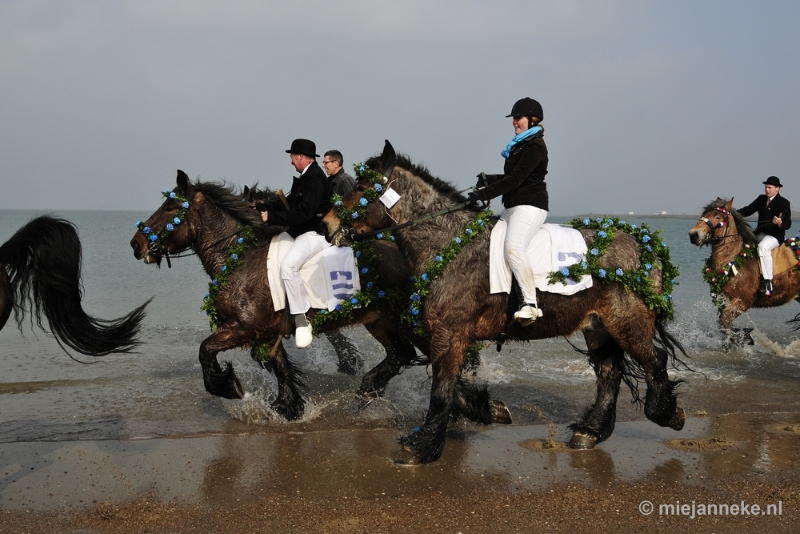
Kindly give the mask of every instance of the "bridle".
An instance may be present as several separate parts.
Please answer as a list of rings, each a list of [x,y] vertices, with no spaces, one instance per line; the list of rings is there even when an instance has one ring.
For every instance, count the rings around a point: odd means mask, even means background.
[[[735,237],[739,233],[728,235],[728,231],[730,226],[726,220],[721,220],[715,225],[706,217],[701,217],[699,220],[705,223],[709,228],[711,232],[711,241],[716,241],[731,237]],[[726,219],[729,219],[731,215],[730,211],[722,207],[716,207],[709,211],[717,211],[725,215]],[[716,236],[715,234],[718,228],[723,228],[724,226],[725,230],[722,236]]]

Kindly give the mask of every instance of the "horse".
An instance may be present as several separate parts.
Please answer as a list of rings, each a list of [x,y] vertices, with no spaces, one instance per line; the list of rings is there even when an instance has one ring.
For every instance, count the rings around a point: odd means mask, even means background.
[[[298,419],[304,412],[304,401],[298,390],[302,385],[298,371],[290,361],[281,341],[291,333],[288,310],[275,311],[270,292],[266,266],[271,237],[284,229],[262,225],[259,214],[230,186],[212,182],[191,182],[186,174],[179,170],[175,190],[165,194],[167,200],[140,227],[130,242],[135,258],[159,265],[162,258],[193,248],[210,278],[217,280],[230,258],[230,247],[238,242],[245,227],[257,233],[258,241],[236,260],[238,264],[224,284],[220,284],[213,312],[219,327],[200,344],[199,355],[205,387],[210,394],[230,399],[244,398],[244,390],[229,361],[223,369],[217,360],[217,354],[228,349],[251,347],[251,356],[276,375],[279,387],[278,396],[271,407],[288,420]],[[389,380],[405,367],[420,363],[413,345],[380,305],[354,310],[352,318],[345,318],[324,323],[325,330],[360,322],[386,349],[386,358],[364,376],[357,395],[364,397],[380,397]],[[491,402],[486,393],[462,381],[459,385],[459,400],[455,409],[469,418],[500,422],[507,411],[500,401]],[[378,254],[382,262],[381,270],[389,285],[408,281],[407,265],[396,247],[386,244]],[[271,346],[266,362],[256,353],[259,346]],[[424,353],[428,350],[426,339],[413,340]]]
[[[712,297],[719,310],[719,324],[722,330],[729,332],[734,331],[732,324],[737,317],[752,307],[761,308],[781,306],[793,300],[800,302],[800,271],[793,268],[780,272],[776,269],[774,280],[774,290],[770,296],[758,293],[760,282],[760,267],[756,249],[758,238],[742,215],[732,207],[733,199],[718,198],[705,206],[701,217],[689,232],[691,243],[699,247],[711,245],[711,254],[704,271],[704,278],[711,284]],[[790,323],[800,321],[799,313]]]
[[[570,428],[574,431],[568,446],[577,449],[589,449],[610,437],[614,427],[620,382],[624,380],[636,401],[641,402],[637,388],[640,377],[648,385],[643,409],[647,418],[659,425],[679,431],[685,424],[685,411],[678,406],[675,389],[679,382],[668,378],[667,363],[681,363],[675,350],[685,353],[679,342],[665,330],[666,317],[652,310],[638,293],[627,290],[620,282],[604,283],[595,276],[593,287],[568,296],[538,291],[537,300],[545,315],[525,328],[512,319],[518,303],[513,294],[489,294],[489,231],[482,231],[464,245],[426,289],[423,308],[412,308],[412,320],[429,331],[432,378],[429,409],[422,427],[401,439],[402,447],[393,460],[397,463],[413,465],[435,461],[441,456],[445,444],[447,420],[454,401],[454,387],[468,347],[477,340],[503,341],[542,339],[582,332],[588,348],[588,359],[597,376],[596,400]],[[430,175],[426,168],[413,164],[407,156],[398,155],[387,140],[381,155],[369,159],[364,165],[385,177],[380,188],[375,181],[360,176],[355,190],[341,200],[345,210],[352,210],[346,221],[334,208],[323,219],[328,240],[339,246],[388,228],[418,280],[428,273],[427,266],[443,261],[444,251],[470,233],[481,208],[470,204],[452,185]],[[639,244],[634,236],[619,231],[599,263],[607,269],[637,270],[641,263]],[[376,192],[390,188],[399,194],[399,200],[389,208],[375,200]],[[656,292],[664,285],[658,266],[653,266],[648,276]],[[595,232],[582,232],[588,244]],[[419,300],[420,294],[414,293],[411,301]]]
[[[123,317],[110,320],[100,319],[87,314],[82,307],[82,289],[81,282],[82,248],[76,227],[70,221],[50,216],[41,216],[33,219],[22,227],[0,247],[0,330],[4,327],[13,311],[20,332],[25,315],[29,313],[40,329],[47,332],[42,322],[45,317],[52,334],[62,349],[69,355],[67,347],[81,354],[98,357],[116,353],[131,353],[139,345],[138,334],[149,300]]]

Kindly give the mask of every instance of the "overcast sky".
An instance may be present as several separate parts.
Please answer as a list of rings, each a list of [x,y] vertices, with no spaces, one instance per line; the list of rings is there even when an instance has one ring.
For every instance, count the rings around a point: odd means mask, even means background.
[[[542,102],[550,162],[548,177],[551,214],[652,212],[693,213],[716,196],[735,197],[739,207],[763,191],[762,180],[777,174],[785,185],[782,193],[800,208],[798,125],[800,113],[800,2],[670,1],[359,1],[168,1],[0,1],[0,209],[154,209],[161,203],[160,190],[174,187],[177,168],[196,178],[289,189],[293,170],[285,151],[296,136],[315,140],[319,153],[335,148],[344,152],[346,169],[380,151],[385,139],[436,175],[461,187],[473,186],[477,172],[501,173],[503,161],[499,153],[514,133],[506,116],[516,100],[527,95]]]

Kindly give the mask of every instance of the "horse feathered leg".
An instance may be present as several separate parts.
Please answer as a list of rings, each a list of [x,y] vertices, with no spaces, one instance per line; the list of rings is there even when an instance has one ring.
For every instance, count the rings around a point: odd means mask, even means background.
[[[203,374],[205,388],[210,394],[224,398],[233,399],[240,399],[244,397],[245,391],[235,374],[231,362],[226,362],[224,370],[220,365],[217,359],[217,354],[222,351],[237,347],[245,344],[238,340],[231,326],[227,324],[219,328],[201,343],[199,351],[199,358]]]
[[[570,447],[574,449],[591,449],[598,443],[604,441],[610,437],[614,429],[616,414],[616,408],[620,384],[624,370],[624,352],[617,342],[612,339],[605,330],[600,327],[591,331],[584,331],[589,354],[589,361],[595,372],[597,379],[597,393],[595,403],[587,409],[579,421],[570,425],[573,435],[569,443]]]
[[[378,397],[382,396],[389,381],[400,373],[403,368],[420,363],[414,345],[406,338],[398,333],[395,323],[383,316],[377,320],[364,326],[374,338],[379,341],[386,351],[386,357],[377,365],[365,374],[356,395],[365,399]]]
[[[275,411],[288,420],[296,420],[304,414],[305,401],[299,392],[299,388],[303,387],[302,373],[290,360],[281,342],[279,342],[273,355],[268,361],[263,363],[264,367],[274,374],[278,382],[278,394],[276,400],[270,405]]]
[[[338,357],[338,371],[344,374],[355,375],[362,369],[364,362],[362,355],[352,342],[338,330],[326,332],[326,337],[333,347]]]

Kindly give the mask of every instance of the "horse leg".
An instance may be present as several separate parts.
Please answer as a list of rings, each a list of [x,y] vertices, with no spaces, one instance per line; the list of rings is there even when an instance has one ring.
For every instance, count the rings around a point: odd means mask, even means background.
[[[199,358],[203,374],[205,388],[212,395],[230,399],[240,399],[244,397],[244,389],[235,374],[231,362],[226,362],[224,370],[217,360],[217,354],[222,351],[243,345],[229,324],[225,324],[218,329],[201,343],[199,351]]]
[[[468,344],[463,336],[456,336],[446,328],[441,326],[432,334],[431,345],[432,379],[430,403],[425,422],[418,430],[407,436],[401,438],[402,449],[395,458],[395,463],[411,465],[433,462],[441,457],[444,447],[447,427],[450,414],[456,406],[455,394]]]
[[[402,369],[414,365],[417,361],[417,353],[413,344],[398,332],[395,324],[384,316],[375,321],[364,325],[369,332],[385,349],[386,357],[375,367],[365,374],[356,395],[363,399],[377,398],[382,396],[389,381],[400,373]]]
[[[746,307],[739,299],[731,299],[724,310],[720,312],[719,319],[720,328],[726,336],[725,345],[732,344],[737,346],[750,345],[754,345],[754,341],[751,336],[752,328],[736,328],[731,326],[734,321],[742,312]]]
[[[260,362],[264,367],[275,375],[278,382],[278,394],[276,400],[271,403],[272,409],[288,420],[296,420],[304,414],[305,401],[299,392],[299,388],[303,387],[300,370],[290,361],[282,343],[279,339],[271,357],[265,362]]]
[[[358,373],[363,367],[364,361],[359,351],[353,343],[338,330],[326,332],[326,336],[336,352],[339,361],[338,366],[338,371],[343,374],[354,375]]]
[[[614,430],[616,415],[616,408],[620,384],[623,373],[623,364],[624,352],[617,342],[612,339],[604,329],[583,330],[589,353],[589,361],[595,372],[597,379],[597,393],[595,403],[585,411],[579,421],[570,425],[573,435],[569,443],[569,447],[575,449],[592,449],[598,443],[607,440]]]
[[[471,421],[483,424],[511,424],[512,420],[510,412],[507,407],[502,401],[490,398],[487,387],[478,387],[460,376],[454,390],[454,401],[456,409],[454,416],[462,415]]]

